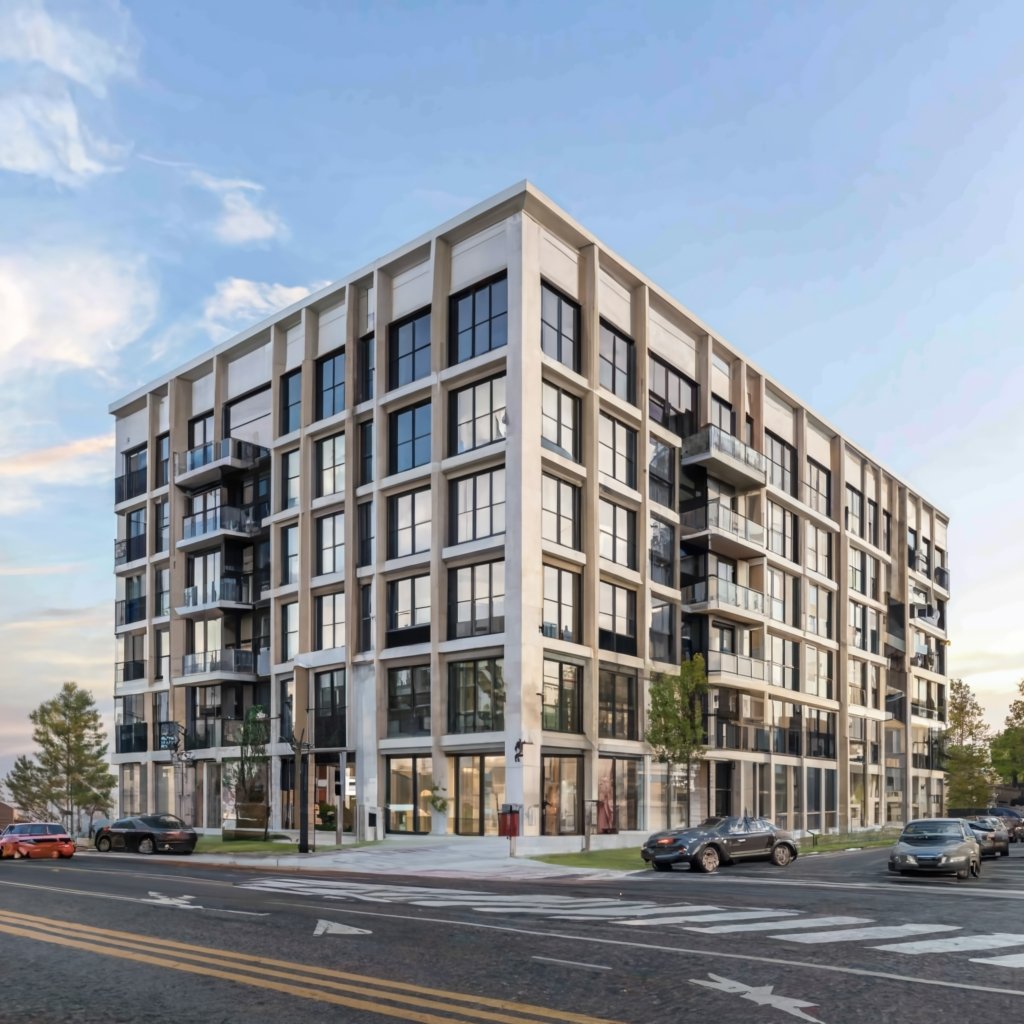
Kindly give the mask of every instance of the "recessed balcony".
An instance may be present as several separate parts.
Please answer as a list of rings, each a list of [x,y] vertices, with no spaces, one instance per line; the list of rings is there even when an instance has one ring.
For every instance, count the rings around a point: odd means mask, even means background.
[[[229,536],[244,539],[250,538],[260,531],[262,518],[255,507],[239,508],[228,506],[219,507],[184,517],[182,523],[182,536],[175,546],[180,549],[185,549],[206,543],[212,538],[218,536]]]
[[[703,507],[684,512],[680,518],[682,536],[694,536],[700,534],[708,534],[710,550],[734,558],[747,558],[762,555],[764,550],[765,532],[762,525],[735,512],[714,499]]]
[[[936,586],[940,588],[948,593],[950,588],[950,574],[948,568],[941,566],[936,566],[934,570],[934,574],[933,578]]]
[[[147,554],[146,536],[145,533],[114,541],[114,552],[115,568],[145,558]]]
[[[231,438],[226,438],[219,441],[208,442],[181,453],[175,453],[174,460],[175,484],[192,490],[217,481],[224,473],[251,470],[260,461],[268,456],[268,451],[261,446]]]
[[[758,652],[752,656],[739,655],[727,652],[711,651],[706,655],[706,670],[709,677],[715,677],[732,678],[765,682],[767,677],[767,665]]]
[[[116,724],[115,729],[115,753],[120,754],[148,752],[148,740],[147,727],[144,721],[125,724]]]
[[[141,468],[127,473],[115,478],[115,505],[128,501],[145,494],[147,490],[147,468]]]
[[[730,483],[743,491],[766,486],[767,461],[764,455],[716,426],[707,424],[696,433],[684,439],[680,449],[680,465],[703,465],[714,478]]]
[[[681,592],[681,600],[687,611],[694,612],[719,610],[728,613],[734,617],[756,622],[763,621],[765,601],[763,593],[716,577],[709,578],[684,587]]]
[[[226,676],[236,676],[255,677],[257,666],[257,654],[250,649],[231,648],[183,655],[181,676],[205,675],[221,677]]]
[[[146,661],[143,659],[136,659],[115,664],[115,685],[138,680],[144,679],[146,674]]]
[[[256,598],[253,592],[253,577],[249,575],[235,577],[225,577],[202,586],[191,586],[184,590],[181,603],[175,610],[179,616],[200,619],[213,617],[226,610],[251,608]]]
[[[135,623],[144,621],[147,616],[147,604],[145,596],[122,600],[115,602],[115,628],[130,626]]]

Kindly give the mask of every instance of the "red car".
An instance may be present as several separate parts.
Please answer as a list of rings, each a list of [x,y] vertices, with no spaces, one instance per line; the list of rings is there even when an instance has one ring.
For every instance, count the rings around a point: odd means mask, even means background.
[[[62,825],[54,823],[19,823],[8,826],[0,836],[0,859],[41,858],[71,858],[75,851],[75,843]]]

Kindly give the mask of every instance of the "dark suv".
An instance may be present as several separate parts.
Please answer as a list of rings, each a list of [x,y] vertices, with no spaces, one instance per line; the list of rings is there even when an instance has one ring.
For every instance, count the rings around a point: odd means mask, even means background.
[[[641,849],[641,857],[656,870],[669,871],[675,863],[688,863],[691,869],[708,873],[716,871],[720,865],[748,860],[765,859],[780,867],[787,866],[798,854],[798,845],[791,833],[779,829],[765,818],[736,817],[710,817],[696,827],[670,830],[652,834]]]

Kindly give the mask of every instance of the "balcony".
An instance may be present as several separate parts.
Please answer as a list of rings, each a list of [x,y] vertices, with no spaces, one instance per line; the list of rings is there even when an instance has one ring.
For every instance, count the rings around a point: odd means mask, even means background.
[[[177,723],[173,721],[160,721],[153,724],[153,750],[158,751],[172,751],[177,749],[179,744],[179,729]]]
[[[184,738],[184,748],[188,751],[222,746],[222,724],[220,718],[210,718],[196,721],[186,730]]]
[[[941,617],[938,608],[934,605],[929,604],[925,605],[921,605],[911,604],[909,610],[910,618],[938,628],[940,624]]]
[[[145,558],[147,554],[146,536],[145,533],[114,541],[114,553],[115,567],[124,565]]]
[[[911,707],[911,713],[916,716],[937,721],[944,721],[944,708],[941,708],[932,701],[922,702],[912,702]]]
[[[251,608],[254,602],[253,579],[251,575],[235,577],[225,577],[202,586],[193,586],[185,589],[182,596],[182,604],[175,609],[177,615],[196,619],[208,618],[219,614],[222,610],[236,608]]]
[[[744,491],[765,486],[767,465],[765,456],[716,426],[710,424],[703,427],[696,433],[684,439],[680,449],[680,465],[704,464],[710,474],[716,478],[733,484]]]
[[[184,517],[182,524],[182,537],[177,543],[176,548],[189,548],[216,535],[236,536],[245,540],[260,532],[262,517],[257,509],[253,507],[240,508],[229,506],[223,506]]]
[[[765,535],[763,526],[735,512],[714,499],[705,506],[683,513],[681,517],[681,533],[683,537],[708,532],[710,550],[734,558],[747,558],[763,554]]]
[[[766,677],[766,664],[759,653],[754,656],[744,656],[725,652],[712,651],[707,654],[707,676],[732,676],[750,680],[765,681]]]
[[[119,504],[145,494],[147,490],[147,468],[140,468],[115,478],[115,504]]]
[[[924,669],[928,671],[936,671],[937,660],[935,654],[930,652],[923,652],[919,651],[911,656],[911,666]]]
[[[346,717],[345,713],[335,714],[322,714],[317,712],[314,721],[314,743],[317,748],[344,747],[346,738]]]
[[[758,623],[763,619],[765,600],[762,593],[716,577],[711,577],[685,587],[681,591],[682,604],[690,611],[707,611],[720,610]]]
[[[950,574],[948,568],[941,566],[936,566],[934,570],[934,581],[936,586],[949,593],[950,585]]]
[[[252,650],[232,648],[183,655],[181,676],[204,675],[233,675],[256,676],[256,655]]]
[[[220,479],[222,473],[249,470],[268,455],[267,449],[251,443],[231,438],[226,438],[219,441],[208,442],[182,453],[175,453],[174,460],[175,484],[191,489],[201,487]]]
[[[126,724],[119,724],[115,726],[115,753],[122,754],[147,752],[148,748],[147,724],[143,721]]]
[[[145,620],[147,616],[145,596],[122,600],[115,602],[115,627],[120,628]]]
[[[127,682],[144,679],[146,674],[146,661],[142,659],[136,659],[115,664],[115,685],[121,684]]]

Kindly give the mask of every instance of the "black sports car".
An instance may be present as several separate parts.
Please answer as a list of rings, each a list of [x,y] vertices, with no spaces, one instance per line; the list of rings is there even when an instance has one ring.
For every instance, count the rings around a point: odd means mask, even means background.
[[[95,834],[95,847],[101,852],[107,852],[111,850],[134,851],[144,854],[160,852],[192,853],[197,843],[197,835],[193,828],[174,815],[160,813],[119,819],[98,829]]]
[[[682,828],[656,833],[648,838],[641,850],[641,857],[657,870],[668,871],[677,863],[688,863],[692,871],[715,872],[720,865],[746,860],[765,859],[780,867],[788,865],[798,854],[798,845],[791,833],[781,830],[764,818],[736,817],[713,817],[692,828]]]

